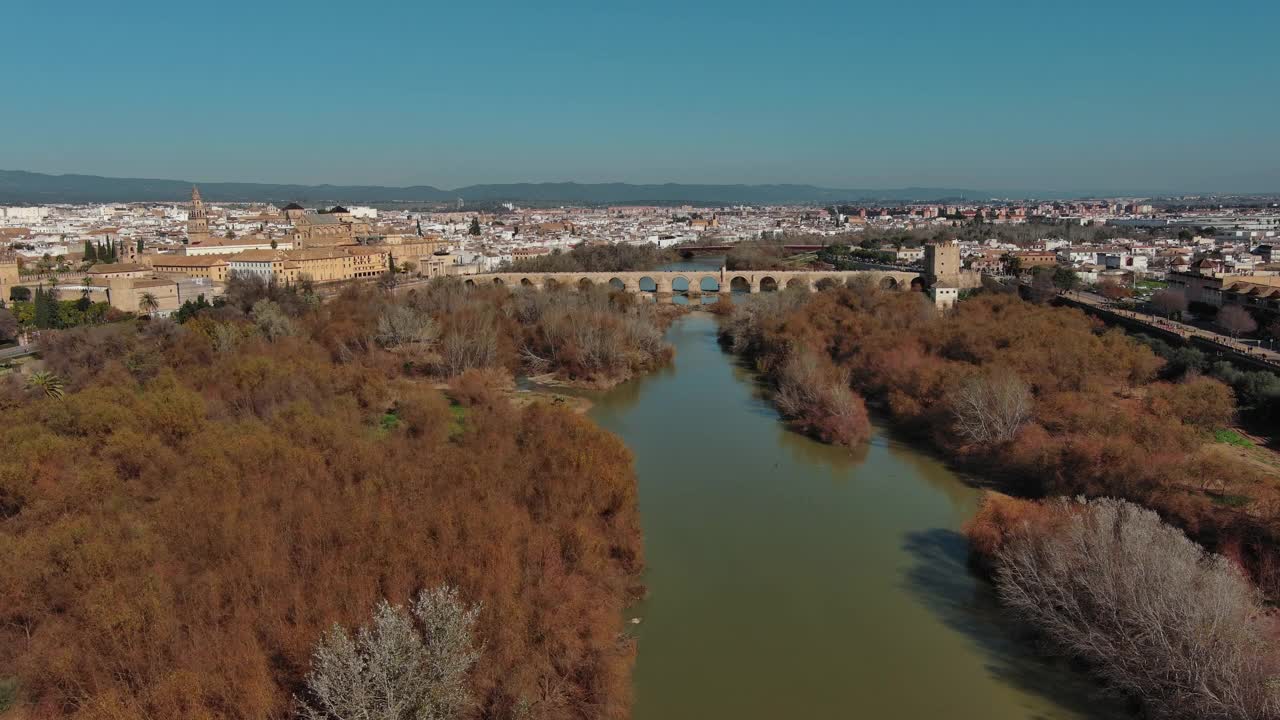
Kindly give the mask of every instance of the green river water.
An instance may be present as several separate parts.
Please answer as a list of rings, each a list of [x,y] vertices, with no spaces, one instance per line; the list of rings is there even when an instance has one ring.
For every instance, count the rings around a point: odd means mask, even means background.
[[[622,438],[635,454],[646,553],[648,598],[629,611],[627,628],[638,637],[634,715],[638,720],[830,718],[954,718],[962,720],[1117,718],[1114,704],[1096,698],[1096,689],[1078,674],[1040,660],[1000,614],[989,587],[967,571],[965,542],[957,530],[974,510],[978,494],[940,462],[879,430],[868,446],[855,453],[824,445],[787,431],[757,387],[755,378],[717,345],[715,317],[696,312],[676,322],[667,334],[677,353],[672,367],[594,397],[593,419]]]

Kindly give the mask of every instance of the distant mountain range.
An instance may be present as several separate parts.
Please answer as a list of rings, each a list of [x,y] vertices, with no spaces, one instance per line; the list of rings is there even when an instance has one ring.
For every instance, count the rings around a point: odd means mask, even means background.
[[[858,202],[912,202],[954,200],[983,200],[994,196],[990,192],[953,188],[837,189],[798,184],[755,185],[584,183],[568,182],[546,183],[483,184],[445,190],[429,186],[398,187],[208,182],[157,179],[115,178],[76,174],[54,175],[22,171],[0,170],[0,203],[180,202],[189,199],[192,185],[199,185],[203,198],[216,202],[298,202],[304,204],[401,202],[450,203],[462,197],[467,203],[604,204],[788,204]]]

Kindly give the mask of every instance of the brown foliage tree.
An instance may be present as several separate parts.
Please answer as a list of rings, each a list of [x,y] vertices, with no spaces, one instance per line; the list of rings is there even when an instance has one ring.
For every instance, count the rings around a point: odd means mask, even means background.
[[[1104,281],[1098,285],[1099,294],[1111,301],[1116,301],[1127,298],[1132,297],[1133,293],[1131,288],[1114,281]]]
[[[0,343],[4,343],[11,342],[17,338],[19,326],[15,317],[8,309],[0,308]]]
[[[1188,309],[1188,301],[1185,292],[1177,289],[1162,289],[1153,294],[1151,304],[1168,317],[1179,315]]]
[[[1246,309],[1237,305],[1228,305],[1219,310],[1214,322],[1233,337],[1250,333],[1256,330],[1258,326],[1256,321]]]
[[[537,403],[519,411],[506,403],[474,403],[459,424],[439,392],[401,376],[401,365],[375,342],[380,296],[345,297],[290,318],[296,333],[268,340],[247,320],[203,318],[178,328],[95,327],[52,336],[43,349],[49,368],[67,378],[65,401],[39,401],[27,393],[0,407],[0,663],[1,675],[16,675],[23,709],[38,717],[286,718],[292,714],[318,640],[334,623],[353,628],[365,621],[382,598],[401,604],[422,589],[451,584],[467,602],[484,606],[474,626],[485,653],[467,680],[480,717],[506,717],[519,708],[534,718],[627,716],[631,647],[619,638],[617,617],[638,591],[642,559],[630,454],[619,441],[576,414]],[[217,338],[225,327],[238,328],[235,342],[220,349]]]
[[[1187,425],[1206,431],[1210,431],[1230,426],[1234,419],[1236,408],[1233,391],[1229,387],[1217,380],[1204,377],[1192,377],[1178,384],[1156,383],[1149,387],[1147,402],[1149,409],[1157,416],[1171,415]]]
[[[775,399],[780,411],[800,429],[826,442],[852,446],[867,440],[871,429],[864,403],[850,388],[847,372],[839,371],[827,361],[808,351],[800,350],[789,354],[776,373],[777,390]]]

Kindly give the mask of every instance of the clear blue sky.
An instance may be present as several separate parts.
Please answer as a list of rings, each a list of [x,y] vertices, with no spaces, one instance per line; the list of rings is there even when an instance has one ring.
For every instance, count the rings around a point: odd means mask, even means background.
[[[0,56],[9,95],[0,106],[0,168],[200,180],[458,185],[516,181],[798,182],[840,187],[936,186],[1076,191],[1280,191],[1280,3],[1275,0],[1055,2],[1012,0],[856,2],[850,0],[581,2],[198,2],[13,0],[5,9],[6,32]]]

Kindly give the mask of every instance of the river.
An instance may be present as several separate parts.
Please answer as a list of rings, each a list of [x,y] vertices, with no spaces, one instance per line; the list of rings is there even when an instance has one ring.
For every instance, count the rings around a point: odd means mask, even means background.
[[[634,716],[637,720],[829,718],[948,718],[962,720],[1118,718],[1113,704],[1097,699],[1094,687],[1076,672],[1040,660],[999,614],[990,588],[967,571],[965,542],[957,530],[975,510],[978,493],[930,455],[896,440],[880,427],[868,446],[855,453],[815,442],[786,430],[748,372],[717,345],[715,317],[696,312],[677,321],[667,333],[677,352],[673,366],[594,397],[593,418],[623,439],[635,455],[646,552],[648,597],[629,611],[627,628],[638,637]]]

